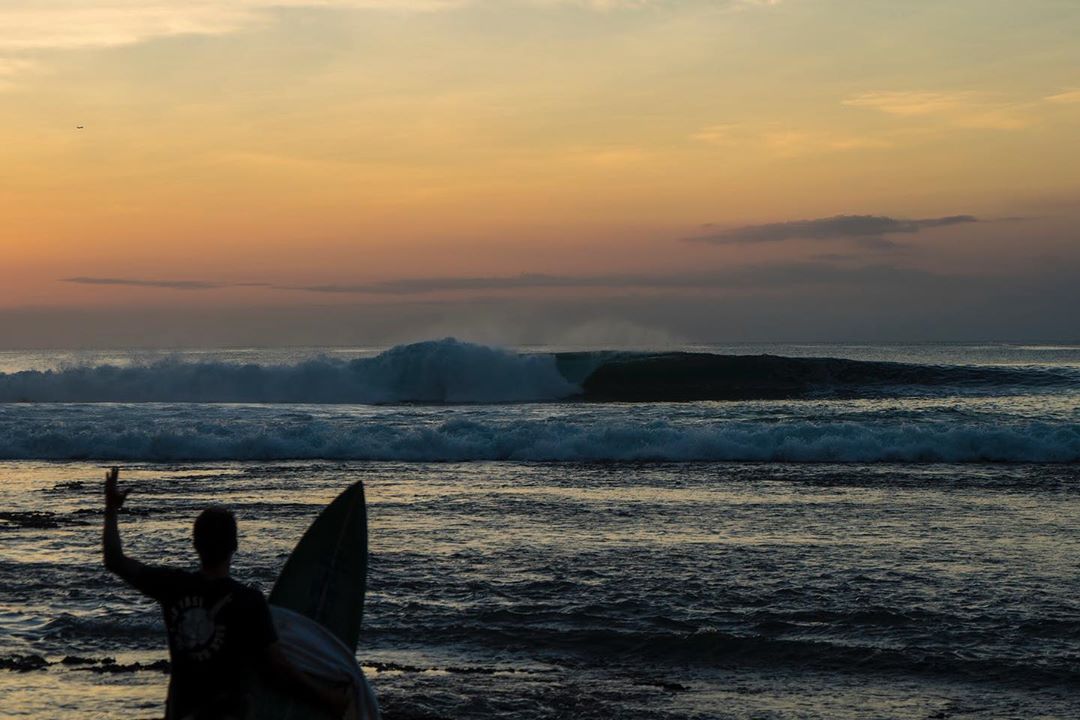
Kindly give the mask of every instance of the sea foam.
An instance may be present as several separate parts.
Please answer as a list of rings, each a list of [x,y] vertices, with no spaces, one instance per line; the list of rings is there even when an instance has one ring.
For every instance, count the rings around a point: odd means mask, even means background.
[[[756,461],[789,462],[1080,462],[1080,423],[1064,421],[958,422],[944,418],[900,421],[791,418],[782,422],[764,420],[678,419],[628,413],[456,412],[386,410],[368,414],[310,412],[247,406],[128,406],[102,405],[28,406],[10,405],[0,411],[0,459],[136,461],[269,460],[304,459],[449,462],[462,461]]]

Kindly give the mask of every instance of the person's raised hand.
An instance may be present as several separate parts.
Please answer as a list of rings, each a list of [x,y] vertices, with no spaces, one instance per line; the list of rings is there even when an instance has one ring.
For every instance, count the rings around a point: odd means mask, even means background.
[[[105,503],[107,511],[117,511],[122,507],[127,497],[130,492],[130,488],[121,491],[118,487],[119,467],[113,467],[106,473],[105,482]]]

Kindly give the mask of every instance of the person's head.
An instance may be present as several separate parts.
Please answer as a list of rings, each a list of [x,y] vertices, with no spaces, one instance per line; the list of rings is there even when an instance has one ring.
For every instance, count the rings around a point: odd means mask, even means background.
[[[230,558],[237,548],[237,525],[235,517],[231,511],[223,507],[215,506],[203,510],[194,522],[193,539],[195,548],[204,567],[216,566]]]

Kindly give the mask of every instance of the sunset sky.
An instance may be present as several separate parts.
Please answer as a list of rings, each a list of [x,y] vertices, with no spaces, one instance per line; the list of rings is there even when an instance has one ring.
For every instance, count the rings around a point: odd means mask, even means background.
[[[487,0],[4,0],[0,10],[0,347],[138,343],[381,343],[445,332],[509,342],[617,340],[1080,340],[1080,2],[1067,0]]]

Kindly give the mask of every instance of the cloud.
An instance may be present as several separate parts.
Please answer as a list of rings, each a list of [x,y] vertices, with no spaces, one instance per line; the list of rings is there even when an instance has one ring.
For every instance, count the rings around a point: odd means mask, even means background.
[[[0,7],[0,51],[110,47],[134,44],[159,38],[186,34],[209,35],[235,32],[266,21],[268,12],[275,9],[296,7],[358,9],[404,12],[431,12],[455,8],[468,4],[468,0],[189,0],[185,2],[166,2],[162,0],[9,0]]]
[[[187,0],[183,2],[170,0],[0,0],[0,93],[27,84],[23,77],[42,67],[50,52],[124,47],[184,35],[205,36],[224,35],[252,30],[278,22],[274,12],[287,9],[370,11],[403,15],[439,13],[477,6],[513,3],[524,8],[578,7],[587,12],[611,12],[677,4],[678,0]],[[722,5],[731,10],[778,4],[779,0],[723,0]]]
[[[842,135],[812,131],[796,130],[782,127],[774,122],[761,127],[738,124],[719,124],[706,126],[689,136],[692,140],[720,147],[745,147],[750,145],[777,156],[790,157],[812,154],[880,149],[893,147],[892,141],[880,137],[857,135]]]
[[[628,345],[666,344],[665,332],[687,343],[774,342],[914,342],[937,341],[1075,343],[1079,338],[1075,309],[1080,303],[1079,268],[1075,258],[1031,268],[1008,267],[999,274],[933,273],[889,265],[840,266],[850,256],[834,256],[827,262],[763,266],[730,270],[732,296],[720,302],[693,292],[624,292],[584,297],[567,294],[475,297],[403,298],[374,303],[361,296],[336,298],[336,302],[221,303],[209,314],[204,306],[167,303],[82,304],[74,307],[0,308],[0,348],[147,347],[358,346],[387,345],[449,335],[485,342],[514,345],[562,344],[601,345],[623,338]],[[604,328],[627,326],[660,329],[655,338],[644,332],[604,332]]]
[[[1045,97],[1046,101],[1058,104],[1080,104],[1080,89],[1071,89],[1052,95]]]
[[[941,114],[954,111],[970,103],[971,93],[902,92],[901,92],[872,92],[855,96],[844,100],[843,105],[872,108],[888,114],[903,116],[916,116]]]
[[[688,241],[712,244],[751,244],[780,242],[796,239],[823,240],[838,239],[853,239],[872,247],[892,247],[891,241],[882,239],[883,235],[898,234],[915,234],[925,229],[960,224],[979,222],[977,218],[969,215],[956,215],[936,218],[916,219],[898,219],[885,216],[865,215],[839,215],[833,217],[744,226],[715,233],[687,238]]]
[[[332,294],[341,293],[383,295],[404,295],[437,291],[494,290],[536,288],[591,287],[595,278],[583,277],[572,277],[544,274],[524,273],[516,276],[419,278],[411,278],[365,283],[330,284],[305,286],[283,286],[278,289]]]
[[[818,255],[811,261],[770,263],[712,270],[701,270],[662,274],[642,273],[575,275],[537,273],[462,277],[417,277],[386,280],[303,285],[197,280],[154,280],[139,278],[93,277],[82,276],[63,278],[62,282],[91,286],[106,286],[188,291],[206,291],[236,288],[262,288],[283,292],[325,295],[350,295],[400,298],[438,293],[495,293],[531,290],[712,290],[874,282],[879,280],[905,278],[916,280],[940,276],[933,273],[879,263],[865,264],[859,255],[830,253]],[[893,246],[888,239],[870,237],[856,239],[876,249]],[[952,223],[954,218],[894,222],[923,223],[927,226]]]
[[[0,5],[0,52],[52,49],[101,48],[129,45],[177,35],[215,35],[235,32],[268,22],[272,11],[283,8],[348,9],[406,13],[427,13],[445,11],[487,3],[498,4],[507,0],[186,0],[182,2],[167,0],[4,0]],[[521,4],[539,6],[577,5],[595,11],[608,11],[665,4],[670,4],[670,0],[515,0]],[[765,5],[774,4],[765,0],[727,0],[731,8],[751,4]]]
[[[523,273],[518,275],[506,276],[401,278],[383,281],[310,285],[275,285],[264,283],[245,283],[196,280],[151,280],[136,278],[84,277],[62,278],[63,282],[94,286],[113,286],[195,291],[212,290],[243,287],[262,287],[274,290],[324,294],[355,294],[379,296],[409,296],[435,292],[490,291],[559,288],[579,289],[600,288],[680,288],[707,287],[735,276],[726,273],[722,274],[655,275],[641,274],[575,276],[532,273]]]
[[[103,286],[118,286],[156,288],[191,291],[220,289],[234,287],[268,287],[263,283],[227,283],[197,280],[153,280],[126,278],[115,278],[79,276],[61,279],[64,282],[84,285]]]
[[[788,157],[825,152],[840,152],[860,150],[888,148],[892,146],[891,142],[878,138],[858,136],[837,136],[797,131],[778,131],[763,133],[762,138],[767,148],[775,154]]]
[[[979,93],[968,91],[950,92],[902,91],[866,92],[841,101],[846,106],[871,109],[890,115],[906,118],[937,118],[958,127],[977,129],[1016,130],[1028,127],[1036,122],[1036,118],[1030,111],[1030,105],[1007,102]]]
[[[931,275],[919,270],[901,269],[886,265],[841,266],[830,262],[798,262],[794,263],[774,263],[711,271],[670,274],[634,274],[586,275],[522,274],[513,276],[449,277],[414,278],[375,282],[281,287],[277,289],[327,294],[343,294],[388,296],[404,296],[443,292],[476,291],[510,291],[535,289],[682,290],[757,288],[769,285],[783,286],[875,281],[884,278],[910,277],[921,278]]]
[[[739,130],[740,126],[733,124],[716,124],[708,126],[702,128],[690,136],[693,140],[710,144],[719,145],[728,145],[733,144],[739,140]]]
[[[530,5],[539,6],[554,6],[561,5],[580,6],[603,11],[652,7],[676,6],[685,0],[522,0]],[[716,0],[714,4],[733,11],[740,11],[758,7],[770,7],[780,5],[784,0]],[[488,0],[496,2],[507,2],[507,0]],[[474,3],[482,0],[473,0]]]
[[[131,278],[79,277],[63,278],[63,282],[94,286],[115,286],[190,291],[203,291],[242,287],[262,287],[275,290],[333,295],[357,295],[402,297],[451,292],[515,291],[540,289],[615,290],[683,290],[757,288],[771,284],[787,286],[792,285],[864,281],[900,275],[926,276],[922,271],[901,269],[883,265],[839,265],[831,262],[811,262],[779,263],[672,274],[565,275],[529,273],[505,276],[403,278],[384,281],[294,286],[195,280],[151,280]],[[846,256],[831,256],[828,260],[853,259]]]
[[[40,66],[37,62],[23,58],[10,58],[0,57],[0,91],[6,90],[15,86],[13,81],[15,77],[35,70]]]
[[[1059,105],[1080,104],[1080,89],[1069,89],[1034,101],[1014,101],[983,93],[969,91],[951,92],[902,91],[861,93],[842,100],[842,104],[850,107],[874,110],[887,115],[910,120],[931,120],[956,127],[972,129],[1017,130],[1032,126],[1047,110],[1047,102]],[[926,128],[900,128],[868,134],[839,134],[834,131],[794,127],[785,122],[752,123],[717,123],[704,126],[689,135],[690,140],[723,148],[752,148],[781,157],[792,157],[816,154],[888,149],[895,147],[913,132],[922,133]]]
[[[29,59],[13,58],[0,58],[0,79],[11,77],[15,75],[35,69],[39,64]]]
[[[690,288],[711,286],[730,276],[709,274],[663,275],[632,274],[614,275],[592,275],[582,276],[525,273],[511,276],[449,277],[410,278],[366,283],[355,283],[279,287],[283,289],[317,293],[380,295],[400,296],[436,292],[523,290],[528,289],[556,289],[675,288]]]

